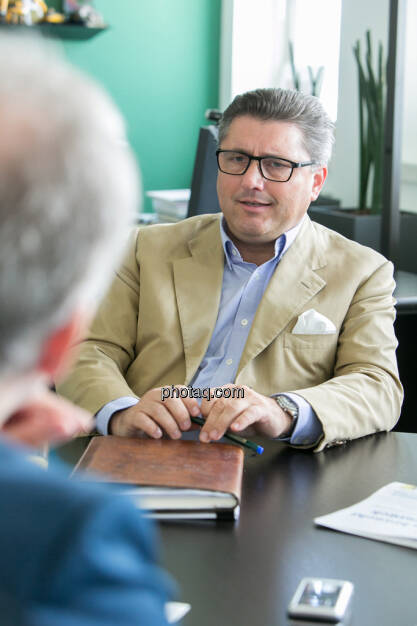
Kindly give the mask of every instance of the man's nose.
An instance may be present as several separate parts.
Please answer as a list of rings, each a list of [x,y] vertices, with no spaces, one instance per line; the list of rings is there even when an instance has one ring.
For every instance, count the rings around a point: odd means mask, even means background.
[[[259,161],[253,160],[249,164],[248,170],[242,176],[242,186],[253,189],[254,188],[263,189],[265,182],[265,180],[261,173],[260,169],[260,165]]]

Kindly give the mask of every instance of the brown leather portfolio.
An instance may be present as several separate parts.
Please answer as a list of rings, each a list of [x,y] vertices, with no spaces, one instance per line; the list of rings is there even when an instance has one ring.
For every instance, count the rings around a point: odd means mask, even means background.
[[[238,518],[244,457],[242,449],[234,445],[218,443],[204,444],[197,441],[160,440],[116,437],[117,436],[97,436],[92,439],[73,472],[73,476],[82,480],[96,480],[124,485],[119,492],[133,497],[139,506],[151,516],[161,519],[181,519]]]

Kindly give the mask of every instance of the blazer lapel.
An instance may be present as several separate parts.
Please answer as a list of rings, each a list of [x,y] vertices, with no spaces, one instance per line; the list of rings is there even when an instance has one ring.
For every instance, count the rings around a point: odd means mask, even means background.
[[[326,285],[326,281],[314,271],[327,264],[322,254],[319,242],[310,220],[307,216],[303,225],[296,239],[279,263],[271,279],[257,310],[252,327],[242,354],[237,373],[241,371],[250,360],[254,358],[272,342],[285,328],[292,319],[299,314],[311,298],[315,295]]]
[[[200,364],[208,346],[217,318],[222,286],[224,266],[224,253],[221,241],[219,224],[219,220],[213,220],[206,229],[189,242],[191,256],[173,262],[174,282],[184,347],[186,371],[185,385],[189,382]]]

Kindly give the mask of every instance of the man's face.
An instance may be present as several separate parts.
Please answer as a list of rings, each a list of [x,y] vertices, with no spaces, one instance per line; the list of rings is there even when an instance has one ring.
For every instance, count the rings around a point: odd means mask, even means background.
[[[246,173],[240,176],[218,173],[217,188],[219,203],[230,231],[237,239],[248,244],[257,244],[271,242],[300,222],[312,200],[316,199],[324,182],[327,172],[326,168],[321,167],[313,171],[311,166],[294,169],[288,182],[273,182],[262,177],[258,161],[252,161]],[[244,152],[253,156],[275,156],[298,162],[314,160],[314,156],[307,153],[302,143],[302,133],[293,123],[284,121],[263,121],[245,114],[234,119],[225,138],[220,145],[221,149]]]

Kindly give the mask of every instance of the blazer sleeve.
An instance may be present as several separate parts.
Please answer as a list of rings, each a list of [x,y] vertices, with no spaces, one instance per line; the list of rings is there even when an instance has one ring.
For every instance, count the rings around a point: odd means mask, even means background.
[[[175,590],[173,582],[159,567],[155,526],[139,512],[125,496],[117,494],[113,488],[68,479],[68,468],[57,461],[47,472],[26,460],[27,450],[0,442],[0,496],[4,512],[0,536],[0,549],[2,564],[0,571],[0,601],[2,605],[1,624],[35,626],[130,626],[144,624],[151,626],[167,626],[163,606]],[[8,618],[10,606],[18,619]]]
[[[77,356],[67,378],[57,385],[57,391],[78,405],[95,414],[107,403],[120,397],[130,396],[137,397],[125,380],[125,374],[135,355],[139,307],[140,273],[136,253],[137,249],[138,229],[135,229],[129,241],[126,255],[120,268],[116,273],[111,285],[100,305],[85,340],[74,348]]]
[[[319,451],[326,447],[342,444],[349,440],[367,435],[374,432],[389,430],[394,426],[400,414],[403,392],[399,379],[395,352],[397,345],[393,324],[395,317],[394,299],[392,295],[395,284],[393,277],[393,265],[389,262],[385,262],[376,269],[365,282],[358,287],[346,314],[339,338],[333,377],[329,380],[313,387],[293,391],[304,398],[313,408],[323,427],[323,436],[314,450]]]
[[[31,626],[106,626],[131,626],[135,624],[146,624],[150,626],[167,626],[164,605],[173,592],[173,583],[156,564],[152,528],[131,505],[123,501],[123,497],[114,494],[100,499],[93,497],[91,505],[75,507],[66,527],[62,525],[60,529],[62,535],[53,537],[57,545],[50,544],[41,566],[48,575],[38,577],[38,587],[33,590],[34,601],[28,610]]]

